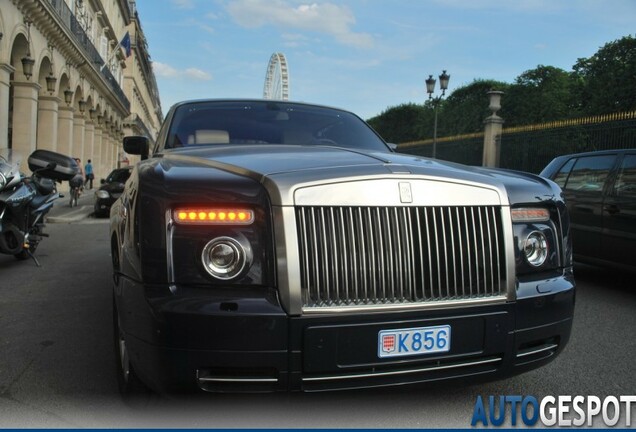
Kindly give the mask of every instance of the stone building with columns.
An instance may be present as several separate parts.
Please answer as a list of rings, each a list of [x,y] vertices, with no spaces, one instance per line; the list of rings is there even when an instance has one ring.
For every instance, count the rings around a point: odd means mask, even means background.
[[[45,149],[80,158],[84,164],[88,159],[92,160],[96,178],[103,178],[115,167],[134,162],[123,152],[122,138],[127,135],[144,135],[154,140],[163,119],[157,86],[144,36],[134,0],[0,0],[0,149],[11,149],[26,158],[35,149]]]

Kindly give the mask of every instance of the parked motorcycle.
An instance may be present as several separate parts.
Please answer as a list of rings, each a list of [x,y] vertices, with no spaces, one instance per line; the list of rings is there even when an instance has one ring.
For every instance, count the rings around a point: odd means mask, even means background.
[[[16,259],[23,260],[31,257],[39,267],[39,262],[34,254],[41,240],[49,235],[43,232],[45,216],[53,206],[54,201],[63,196],[57,192],[56,182],[68,180],[78,172],[78,167],[75,161],[71,158],[58,153],[44,150],[37,150],[28,157],[28,164],[33,175],[28,176],[20,172],[21,156],[10,149],[2,149],[0,153],[0,253],[14,255]]]

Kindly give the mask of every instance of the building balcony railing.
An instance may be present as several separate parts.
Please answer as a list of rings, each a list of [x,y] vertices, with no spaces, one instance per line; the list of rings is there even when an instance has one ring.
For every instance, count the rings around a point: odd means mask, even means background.
[[[109,87],[126,109],[130,111],[130,102],[126,96],[115,78],[108,67],[103,67],[105,62],[80,24],[64,0],[46,0],[57,14],[63,24],[70,32],[73,36],[85,55],[90,61],[93,66],[102,76]]]

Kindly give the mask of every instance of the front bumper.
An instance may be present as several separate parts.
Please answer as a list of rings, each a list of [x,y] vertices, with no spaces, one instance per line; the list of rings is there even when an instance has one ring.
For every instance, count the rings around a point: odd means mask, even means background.
[[[216,291],[212,296],[207,288],[180,287],[172,292],[161,286],[144,286],[124,278],[117,293],[117,302],[134,368],[143,380],[158,392],[169,392],[196,389],[211,391],[316,391],[394,385],[452,379],[498,379],[536,368],[552,360],[564,348],[570,337],[576,287],[570,272],[545,280],[518,283],[517,301],[496,305],[435,310],[347,315],[320,315],[288,317],[278,302],[274,290],[245,290],[238,298],[235,292]],[[382,330],[450,324],[452,330],[451,352],[411,357],[380,359],[377,355],[378,332]]]

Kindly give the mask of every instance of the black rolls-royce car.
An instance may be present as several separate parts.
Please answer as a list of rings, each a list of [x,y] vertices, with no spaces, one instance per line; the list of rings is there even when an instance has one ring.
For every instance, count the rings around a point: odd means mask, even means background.
[[[510,376],[548,363],[565,347],[570,335],[575,297],[568,215],[557,184],[530,174],[470,167],[396,153],[360,118],[343,110],[307,104],[264,100],[211,100],[180,103],[171,108],[152,148],[146,137],[125,137],[124,150],[141,156],[121,196],[111,208],[111,238],[114,279],[114,321],[120,388],[125,394],[144,385],[161,392],[200,389],[206,391],[334,390],[455,379],[493,379]]]

